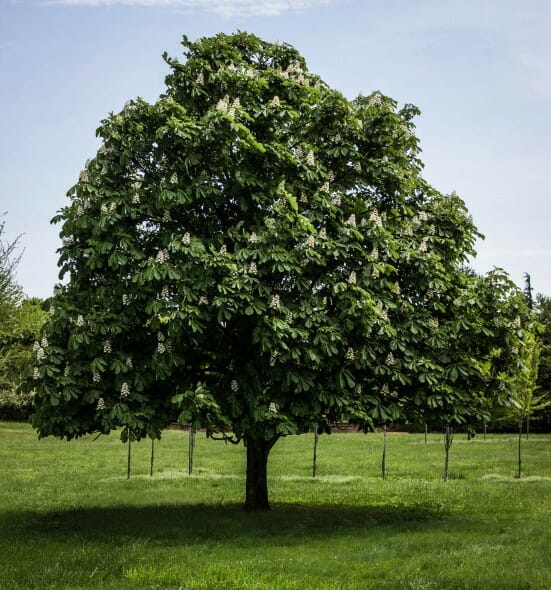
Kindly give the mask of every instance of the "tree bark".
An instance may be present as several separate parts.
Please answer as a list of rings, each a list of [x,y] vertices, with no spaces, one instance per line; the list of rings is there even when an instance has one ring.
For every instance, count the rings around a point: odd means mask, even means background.
[[[314,441],[313,456],[312,477],[314,478],[316,477],[317,465],[317,449],[319,437],[317,430],[316,430],[314,434]]]
[[[444,440],[445,452],[445,459],[443,479],[446,483],[449,479],[449,451],[451,447],[453,440],[454,433],[454,429],[448,425],[446,425]]]
[[[386,458],[387,436],[387,428],[385,424],[383,427],[383,448],[381,464],[382,479],[385,480],[386,478],[386,474],[387,470],[386,465]]]
[[[127,461],[127,479],[131,479],[131,445],[130,434],[128,434],[128,438]]]
[[[270,510],[268,495],[267,476],[267,464],[269,452],[277,441],[278,437],[267,440],[247,436],[246,441],[247,462],[246,481],[246,492],[245,509],[250,511],[263,510]]]
[[[195,445],[195,438],[196,432],[194,426],[190,424],[189,428],[188,455],[188,475],[192,476],[193,470],[194,455]]]
[[[154,438],[152,438],[151,441],[151,447],[150,466],[150,477],[154,476],[153,475],[154,465]]]
[[[518,465],[517,478],[520,479],[522,474],[522,456],[521,452],[522,436],[522,429],[524,417],[521,414],[518,421],[519,428],[518,437]]]
[[[428,425],[426,422],[424,425],[424,442],[426,446],[427,444],[427,439],[428,429]]]

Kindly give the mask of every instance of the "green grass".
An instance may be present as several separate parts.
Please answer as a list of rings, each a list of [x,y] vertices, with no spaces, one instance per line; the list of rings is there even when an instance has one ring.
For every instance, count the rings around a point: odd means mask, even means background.
[[[459,434],[451,447],[450,482],[442,483],[443,437],[432,434],[426,446],[421,435],[388,435],[388,480],[379,478],[382,435],[336,434],[319,438],[317,479],[310,477],[313,436],[289,437],[276,444],[269,462],[272,511],[255,515],[242,511],[245,466],[243,448],[209,440],[198,434],[194,476],[187,476],[187,433],[169,430],[156,446],[155,476],[149,477],[150,442],[133,445],[132,480],[126,480],[126,449],[115,435],[94,440],[91,436],[75,442],[39,440],[27,425],[0,423],[0,589],[98,588],[105,589],[147,588],[208,590],[289,589],[547,589],[551,587],[551,436],[534,436],[524,445],[525,475],[520,481],[515,479],[516,437],[491,435],[468,442]]]

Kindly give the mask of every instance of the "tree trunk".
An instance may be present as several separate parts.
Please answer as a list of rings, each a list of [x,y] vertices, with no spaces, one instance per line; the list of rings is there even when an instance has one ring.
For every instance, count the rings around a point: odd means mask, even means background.
[[[530,422],[530,414],[527,414],[526,417],[526,440],[530,439],[529,438]]]
[[[484,440],[486,440],[487,428],[487,423],[485,419],[483,422],[483,436]]]
[[[424,442],[426,446],[427,444],[427,439],[428,429],[428,425],[429,424],[425,423],[424,428]]]
[[[270,509],[268,497],[267,476],[267,464],[269,452],[278,439],[278,437],[268,440],[255,438],[251,436],[247,436],[246,441],[247,462],[246,481],[246,492],[245,509],[250,511]]]
[[[154,438],[152,438],[151,441],[151,448],[150,467],[150,477],[154,476],[153,475],[154,465]]]
[[[445,449],[445,461],[443,479],[446,483],[449,479],[449,451],[451,447],[453,440],[454,432],[453,428],[447,425],[445,431],[444,443]]]
[[[521,478],[522,468],[522,457],[521,452],[522,434],[523,416],[521,415],[518,422],[519,427],[518,440],[518,465],[517,478],[519,479]]]
[[[189,430],[188,455],[188,475],[192,475],[193,471],[194,451],[195,447],[195,443],[196,431],[193,425],[189,425]]]
[[[386,457],[387,435],[387,428],[385,424],[383,427],[383,448],[381,465],[382,477],[383,480],[386,479],[386,471],[387,473],[386,464]]]
[[[130,434],[128,434],[128,442],[127,463],[127,479],[131,479],[131,445]]]
[[[314,478],[316,477],[317,465],[317,450],[319,438],[319,433],[318,435],[317,429],[314,434],[314,441],[313,456],[312,477]]]

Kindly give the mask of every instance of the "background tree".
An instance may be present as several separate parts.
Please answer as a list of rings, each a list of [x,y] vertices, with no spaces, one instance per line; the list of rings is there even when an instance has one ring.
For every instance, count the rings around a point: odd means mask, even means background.
[[[538,340],[540,352],[538,375],[537,379],[538,393],[546,396],[551,397],[551,297],[539,293],[536,299],[536,308],[538,321],[542,328],[538,336]],[[542,424],[541,428],[548,430],[551,429],[551,407],[547,407],[540,412],[538,424]]]
[[[36,390],[34,423],[41,436],[71,437],[123,427],[123,438],[158,437],[164,427],[178,416],[182,423],[201,423],[211,435],[245,443],[247,454],[246,508],[268,508],[267,458],[280,436],[327,429],[329,422],[350,418],[364,425],[401,418],[414,408],[432,407],[438,378],[451,367],[442,350],[436,360],[418,344],[438,327],[439,318],[455,317],[455,294],[465,275],[461,265],[472,251],[477,232],[458,195],[443,196],[423,181],[412,119],[419,112],[409,104],[399,110],[395,102],[379,93],[349,101],[308,71],[303,58],[290,45],[270,44],[245,33],[184,42],[186,62],[164,56],[171,69],[165,93],[152,105],[138,98],[104,121],[98,132],[104,143],[68,194],[71,201],[54,220],[61,223],[60,276],[69,278],[52,299],[49,319],[26,388]],[[451,408],[458,397],[447,385],[433,409]]]
[[[44,314],[41,309],[41,301],[36,299],[23,299],[23,292],[16,280],[15,271],[21,255],[17,253],[19,238],[9,243],[4,241],[5,222],[3,219],[0,223],[0,419],[28,419],[31,409],[31,395],[19,395],[16,391],[20,383],[23,369],[31,356],[31,346],[43,324]]]

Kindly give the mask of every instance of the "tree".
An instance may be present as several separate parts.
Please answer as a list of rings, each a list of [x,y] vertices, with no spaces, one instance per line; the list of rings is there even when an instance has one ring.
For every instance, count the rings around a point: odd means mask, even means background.
[[[1,220],[0,225],[0,419],[24,419],[29,417],[31,401],[30,396],[19,396],[16,391],[21,379],[21,374],[26,363],[31,358],[31,346],[39,331],[43,322],[44,315],[41,309],[41,301],[36,299],[23,299],[23,292],[16,280],[15,273],[21,254],[17,254],[18,238],[7,244],[3,239],[5,228],[5,222]]]
[[[551,398],[551,297],[539,293],[536,299],[536,308],[538,321],[542,327],[541,333],[538,336],[538,340],[540,352],[540,356],[537,381],[538,390],[541,395],[546,395]],[[541,415],[548,429],[551,425],[551,412],[548,408]]]
[[[546,399],[546,395],[539,395],[536,393],[537,387],[537,382],[540,354],[540,350],[538,344],[534,335],[531,335],[523,351],[523,369],[519,373],[512,381],[512,386],[514,394],[513,411],[517,420],[518,428],[518,466],[517,477],[520,478],[522,473],[522,463],[521,448],[523,423],[526,422],[526,433],[528,437],[530,420],[531,415],[551,405],[551,400]]]
[[[454,300],[466,276],[462,266],[478,235],[460,197],[440,194],[423,180],[412,119],[419,111],[409,104],[402,108],[379,92],[350,101],[308,71],[304,59],[289,45],[267,43],[245,32],[191,41],[184,37],[186,63],[164,56],[172,72],[166,77],[167,91],[152,105],[138,98],[104,120],[97,132],[104,142],[68,194],[71,201],[53,220],[61,223],[60,278],[70,278],[54,295],[45,332],[48,345],[39,347],[25,387],[36,390],[34,424],[40,435],[71,438],[95,431],[106,433],[121,426],[123,439],[156,438],[170,421],[206,426],[209,436],[244,442],[247,450],[246,509],[268,509],[267,462],[270,450],[281,436],[326,429],[330,422],[348,418],[365,425],[399,419],[415,408],[449,408],[455,398],[450,387],[439,392],[446,400],[434,404],[433,390],[444,370],[454,376],[443,350],[439,359],[419,342],[434,337],[439,318],[455,317]]]

